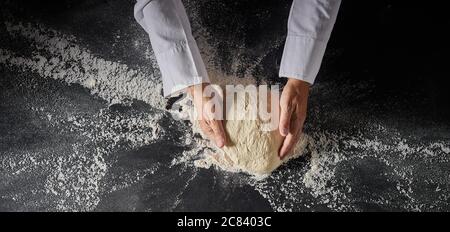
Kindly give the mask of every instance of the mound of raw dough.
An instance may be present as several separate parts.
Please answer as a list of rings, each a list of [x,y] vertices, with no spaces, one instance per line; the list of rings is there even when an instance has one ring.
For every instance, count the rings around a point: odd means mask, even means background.
[[[256,109],[256,105],[251,104],[250,98],[245,98],[244,108],[236,111],[226,111],[226,119],[224,122],[225,129],[228,137],[228,143],[221,149],[219,153],[210,154],[200,159],[195,161],[195,166],[207,168],[213,164],[227,171],[234,172],[245,172],[257,176],[266,176],[276,169],[282,164],[290,159],[295,158],[303,154],[303,151],[307,144],[308,138],[306,135],[302,135],[299,142],[296,145],[291,153],[282,161],[278,156],[278,152],[283,142],[283,138],[277,128],[273,130],[261,130],[262,127],[267,128],[268,124],[259,117],[255,120],[230,120],[230,114],[237,113],[238,115],[246,115]],[[194,132],[199,133],[205,138],[206,137],[199,128],[198,121],[195,120],[191,113],[189,116],[193,125]],[[230,108],[233,108],[238,104],[234,98]],[[267,99],[269,108],[272,96],[270,93]]]
[[[268,123],[261,120],[259,117],[255,120],[229,120],[229,113],[247,114],[253,110],[257,106],[250,103],[249,98],[246,98],[244,110],[232,111],[228,111],[226,116],[225,127],[229,141],[227,145],[222,148],[225,154],[227,160],[233,167],[245,172],[252,174],[260,175],[269,174],[281,165],[284,161],[279,159],[278,152],[283,142],[283,138],[277,129],[270,131],[264,131],[260,129]],[[301,153],[300,149],[304,149],[305,143],[303,135],[301,140],[294,149],[295,154],[299,155]],[[233,108],[236,103],[236,98],[232,105]],[[270,107],[270,97],[269,95],[268,100]]]
[[[282,160],[278,157],[278,151],[283,141],[283,137],[279,134],[278,130],[267,132],[261,131],[260,128],[261,120],[232,120],[230,121],[226,121],[225,125],[230,144],[222,148],[225,153],[235,167],[252,174],[266,174],[270,173],[282,164]]]

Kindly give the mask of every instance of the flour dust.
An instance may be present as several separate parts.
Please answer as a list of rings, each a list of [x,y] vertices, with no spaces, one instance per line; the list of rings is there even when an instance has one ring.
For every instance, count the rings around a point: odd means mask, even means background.
[[[0,64],[26,73],[31,72],[41,77],[62,81],[68,85],[76,84],[88,89],[92,94],[106,101],[108,108],[100,108],[95,112],[71,112],[70,106],[38,104],[39,96],[29,96],[30,108],[34,114],[54,128],[60,128],[59,134],[79,134],[68,147],[54,147],[41,150],[24,151],[10,151],[2,156],[2,172],[13,178],[20,178],[21,174],[40,170],[46,174],[43,189],[33,189],[32,194],[36,196],[48,195],[37,201],[52,200],[35,204],[50,205],[49,209],[61,211],[85,211],[94,210],[99,203],[101,195],[106,191],[116,191],[154,172],[157,165],[147,170],[137,170],[135,174],[110,189],[105,188],[105,176],[113,163],[104,160],[113,152],[120,150],[131,150],[154,143],[164,135],[164,129],[159,125],[164,113],[165,100],[160,94],[161,84],[150,75],[138,70],[131,69],[126,65],[96,57],[88,50],[77,45],[76,39],[40,25],[4,22],[4,26],[12,39],[26,40],[33,51],[31,55],[24,56],[0,47]],[[131,114],[117,112],[114,107],[120,105],[127,107],[137,99],[150,105],[155,109],[153,112],[143,111]],[[13,194],[8,197],[19,201],[28,201],[23,194]],[[26,86],[27,80],[20,84]]]

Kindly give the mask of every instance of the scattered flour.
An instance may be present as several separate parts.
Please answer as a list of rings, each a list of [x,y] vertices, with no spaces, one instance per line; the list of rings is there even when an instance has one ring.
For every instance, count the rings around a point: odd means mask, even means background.
[[[5,22],[6,29],[12,38],[21,37],[29,40],[32,46],[43,53],[35,53],[30,57],[24,57],[18,56],[12,52],[4,49],[0,49],[0,64],[18,67],[23,71],[32,71],[44,77],[62,80],[69,84],[79,84],[91,90],[91,93],[97,95],[113,104],[116,103],[122,103],[128,99],[134,99],[141,100],[158,109],[164,109],[165,101],[161,94],[162,84],[151,75],[147,75],[137,70],[130,69],[127,65],[109,61],[92,55],[89,50],[82,48],[76,44],[76,39],[70,36],[66,36],[54,30],[43,27],[20,23],[16,24]],[[47,52],[51,55],[48,57],[42,55]]]
[[[407,164],[413,156],[424,160],[418,162],[426,162],[428,150],[438,147],[443,150],[434,149],[431,155],[440,157],[444,162],[448,162],[450,158],[449,153],[445,151],[447,146],[445,141],[430,143],[432,144],[416,145],[408,144],[406,140],[400,137],[394,137],[389,140],[373,139],[365,138],[371,133],[386,132],[387,128],[377,125],[366,133],[356,137],[343,133],[338,135],[325,132],[315,132],[310,134],[311,138],[307,148],[310,155],[308,167],[298,167],[292,166],[274,173],[266,179],[252,183],[255,187],[269,202],[275,211],[292,211],[307,210],[314,205],[324,204],[328,209],[340,211],[360,211],[351,197],[352,191],[356,190],[361,187],[350,184],[353,180],[338,176],[343,170],[336,169],[344,163],[351,163],[353,168],[358,161],[374,159],[382,161],[382,165],[392,170],[392,174],[386,173],[382,175],[392,175],[393,181],[396,185],[396,192],[380,193],[377,199],[366,199],[367,203],[377,204],[381,207],[386,206],[392,207],[397,203],[399,208],[413,211],[430,210],[432,205],[442,205],[442,199],[437,198],[427,205],[420,194],[416,194],[412,188],[417,180],[417,174],[413,170],[414,164]],[[303,197],[305,192],[311,194],[312,199]],[[434,179],[439,181],[439,177],[430,175],[430,179]],[[405,198],[405,202],[398,200]],[[391,130],[390,135],[395,134]]]
[[[140,113],[121,115],[113,112],[108,108],[100,110],[96,116],[88,117],[82,114],[64,115],[53,113],[52,106],[34,107],[34,111],[43,118],[47,119],[49,124],[57,128],[62,128],[63,132],[75,132],[84,137],[84,141],[74,141],[69,154],[62,154],[57,151],[68,152],[62,148],[52,148],[56,151],[51,150],[36,151],[20,155],[14,154],[5,155],[6,158],[2,160],[2,167],[8,172],[15,176],[28,171],[43,168],[50,173],[46,178],[44,189],[45,193],[51,195],[55,203],[54,209],[61,211],[87,211],[95,209],[100,200],[101,193],[105,191],[114,191],[123,187],[115,186],[109,190],[104,189],[103,182],[111,163],[106,162],[104,158],[117,149],[135,149],[152,143],[165,134],[159,123],[164,113],[165,99],[160,95],[161,85],[158,81],[152,80],[153,76],[130,68],[123,64],[102,59],[92,55],[90,51],[77,45],[74,37],[64,35],[56,31],[40,26],[17,24],[5,22],[5,27],[12,38],[20,38],[28,40],[34,51],[31,57],[23,57],[0,47],[0,64],[39,74],[41,77],[62,80],[69,84],[78,84],[90,90],[92,94],[99,96],[111,104],[127,104],[134,99],[144,101],[158,110],[154,113]],[[126,180],[128,185],[148,174],[152,174],[156,170],[152,169],[139,172]],[[21,195],[10,196],[19,200]],[[38,194],[39,190],[32,190]],[[51,156],[47,157],[49,152]]]

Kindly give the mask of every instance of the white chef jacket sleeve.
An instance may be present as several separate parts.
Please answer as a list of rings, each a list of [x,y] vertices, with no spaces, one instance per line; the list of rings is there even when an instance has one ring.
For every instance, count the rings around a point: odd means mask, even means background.
[[[288,31],[279,72],[279,77],[286,77],[298,79],[313,84],[318,73],[325,52],[326,46],[336,19],[341,0],[293,0],[288,21]]]
[[[209,82],[206,69],[195,41],[192,35],[190,24],[184,6],[180,0],[138,0],[134,7],[134,15],[136,20],[144,29],[149,35],[152,47],[156,57],[162,76],[164,95],[166,97],[184,90],[186,87],[205,82]]]

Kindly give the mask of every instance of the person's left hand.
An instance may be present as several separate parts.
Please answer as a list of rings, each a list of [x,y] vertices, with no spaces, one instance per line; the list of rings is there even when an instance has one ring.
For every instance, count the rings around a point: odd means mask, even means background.
[[[280,100],[280,115],[279,130],[281,135],[285,137],[284,141],[280,149],[279,154],[281,160],[292,150],[294,146],[298,141],[302,132],[304,122],[306,118],[307,106],[309,91],[310,84],[304,81],[291,78],[290,77],[283,90]]]

